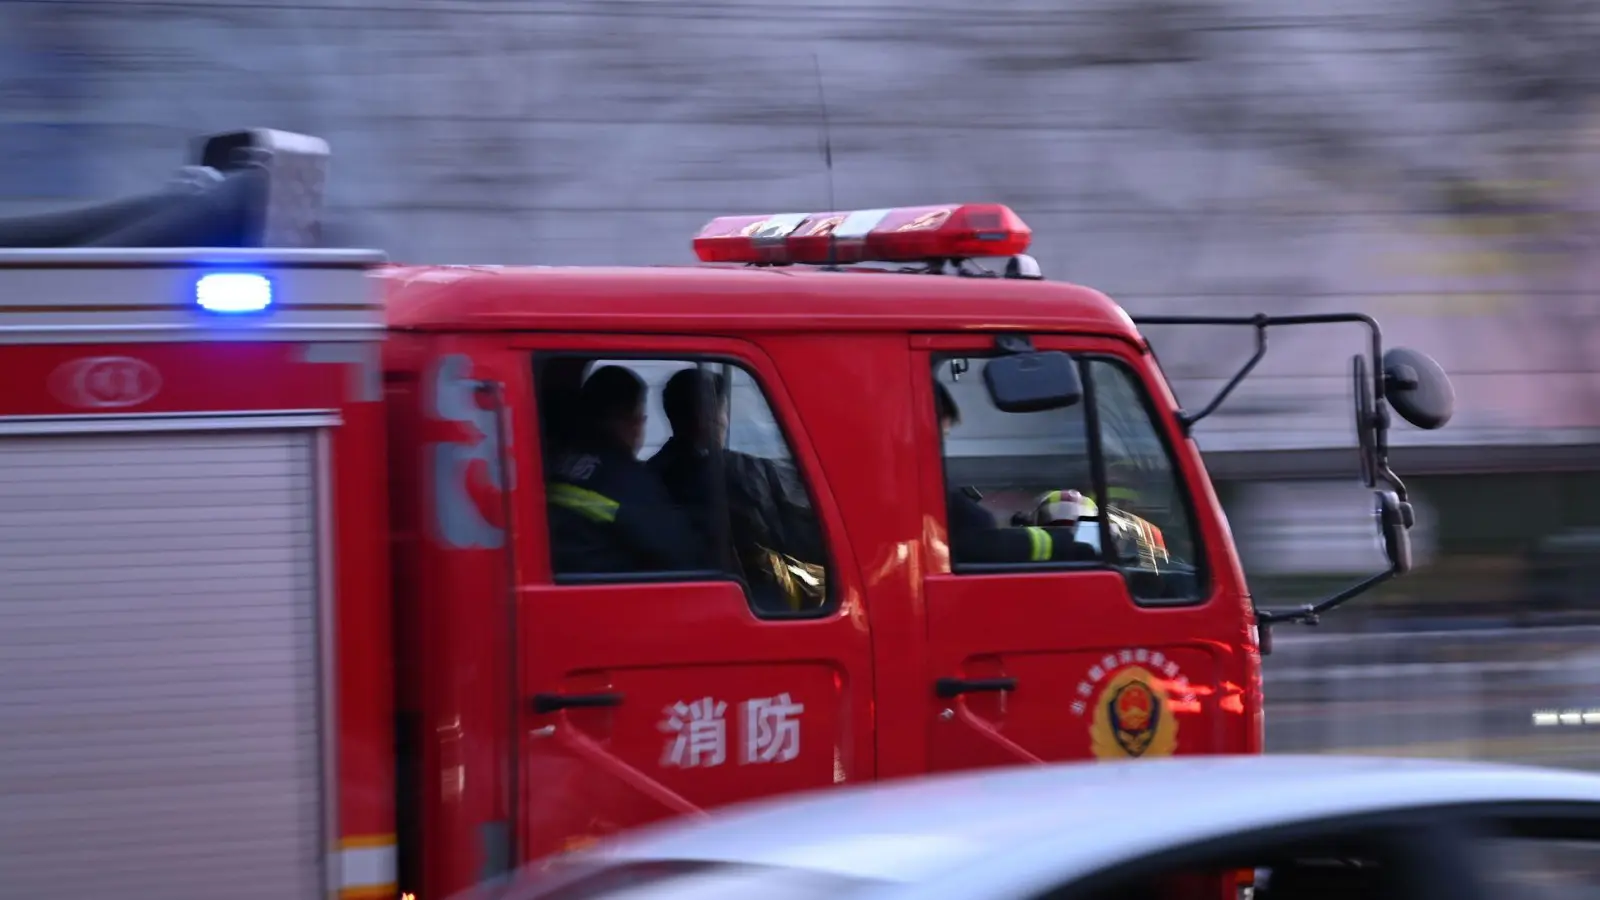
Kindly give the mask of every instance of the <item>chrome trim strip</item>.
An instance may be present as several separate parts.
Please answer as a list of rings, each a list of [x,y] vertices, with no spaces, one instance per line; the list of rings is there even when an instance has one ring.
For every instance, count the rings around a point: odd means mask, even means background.
[[[0,436],[41,436],[45,435],[217,431],[321,429],[341,425],[342,417],[334,410],[273,410],[202,413],[160,414],[104,414],[25,416],[0,417]]]
[[[31,344],[75,344],[181,342],[362,342],[383,340],[386,332],[382,322],[329,323],[288,323],[249,331],[198,328],[190,325],[100,324],[48,326],[0,326],[0,345]]]
[[[0,249],[0,267],[80,264],[146,266],[192,266],[258,264],[285,267],[337,267],[364,268],[388,263],[388,255],[382,251],[367,249],[292,248],[76,248],[54,249]]]

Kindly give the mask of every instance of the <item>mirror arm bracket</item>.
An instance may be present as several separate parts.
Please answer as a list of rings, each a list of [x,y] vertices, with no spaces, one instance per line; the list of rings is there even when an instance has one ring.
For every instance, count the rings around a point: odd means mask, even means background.
[[[1189,436],[1196,424],[1216,411],[1221,405],[1254,369],[1265,356],[1267,349],[1267,335],[1268,317],[1264,314],[1256,314],[1251,323],[1255,330],[1255,350],[1246,362],[1202,409],[1194,413],[1180,410],[1177,415],[1178,424],[1184,435]]]
[[[1002,353],[1010,355],[1029,353],[1034,352],[1034,347],[1030,337],[1026,334],[1012,333],[1002,333],[996,335],[994,341],[995,348]]]
[[[1381,461],[1377,471],[1377,477],[1388,483],[1402,503],[1409,503],[1406,485],[1392,469],[1385,455]],[[1407,522],[1407,529],[1411,526],[1412,522]]]
[[[1365,327],[1369,333],[1370,349],[1374,367],[1374,398],[1376,408],[1383,409],[1386,395],[1381,363],[1383,353],[1381,328],[1375,319],[1364,313],[1309,314],[1273,316],[1261,312],[1250,316],[1131,316],[1135,325],[1251,326],[1257,331],[1256,352],[1205,407],[1196,413],[1178,412],[1178,422],[1186,437],[1194,425],[1215,411],[1245,377],[1253,370],[1265,353],[1265,330],[1272,327],[1352,323]]]
[[[1316,603],[1288,609],[1255,609],[1255,618],[1259,626],[1269,626],[1273,624],[1292,622],[1313,626],[1320,624],[1320,616],[1378,585],[1396,577],[1398,571],[1392,567],[1364,579]]]

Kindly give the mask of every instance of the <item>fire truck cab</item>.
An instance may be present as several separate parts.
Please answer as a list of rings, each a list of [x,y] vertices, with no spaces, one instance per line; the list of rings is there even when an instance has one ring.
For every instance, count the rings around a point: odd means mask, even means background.
[[[1130,316],[1097,290],[1039,278],[1024,224],[1007,208],[985,204],[716,219],[694,241],[704,266],[646,268],[392,266],[370,252],[258,248],[309,244],[326,145],[263,130],[205,140],[182,190],[51,218],[2,223],[0,289],[0,537],[0,678],[8,687],[0,776],[7,798],[0,868],[41,898],[104,890],[151,900],[208,895],[222,877],[241,896],[446,896],[622,828],[780,792],[977,766],[1262,751],[1261,625],[1314,615],[1409,565],[1403,487],[1384,462],[1388,406],[1431,427],[1448,419],[1448,381],[1419,353],[1382,350],[1374,322],[1371,369],[1356,369],[1359,436],[1392,567],[1317,608],[1256,610],[1203,464],[1184,413]]]

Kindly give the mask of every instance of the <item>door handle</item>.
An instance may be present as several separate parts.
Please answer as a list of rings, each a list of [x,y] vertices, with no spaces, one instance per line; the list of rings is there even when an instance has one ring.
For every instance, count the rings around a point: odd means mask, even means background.
[[[623,695],[619,693],[563,694],[540,693],[533,696],[531,703],[534,713],[545,714],[565,709],[584,708],[603,708],[619,706],[623,700]]]
[[[1010,692],[1016,690],[1017,682],[1015,678],[1004,677],[1000,678],[976,679],[944,678],[937,679],[935,685],[936,695],[941,698],[952,698],[966,693],[983,692]]]

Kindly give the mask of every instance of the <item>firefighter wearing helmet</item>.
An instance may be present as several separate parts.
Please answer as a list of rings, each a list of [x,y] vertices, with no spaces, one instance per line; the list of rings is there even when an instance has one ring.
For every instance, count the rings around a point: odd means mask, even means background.
[[[1016,563],[1084,560],[1086,547],[1075,542],[1075,521],[1071,527],[1013,522],[1013,527],[1002,527],[990,512],[966,489],[952,486],[947,492],[947,510],[950,546],[953,559],[959,563]],[[945,435],[960,422],[960,412],[947,388],[935,382],[937,410],[942,431]]]
[[[1107,513],[1114,544],[1121,559],[1148,567],[1157,567],[1169,561],[1164,538],[1160,528],[1149,521],[1128,511],[1127,507],[1107,504]],[[1054,490],[1038,495],[1031,515],[1018,516],[1032,525],[1060,529],[1070,529],[1076,535],[1081,519],[1097,519],[1101,511],[1093,499],[1073,490]],[[1117,497],[1130,506],[1138,502],[1138,491],[1124,482],[1108,487],[1108,494]],[[1091,542],[1098,544],[1098,534],[1088,536]]]

